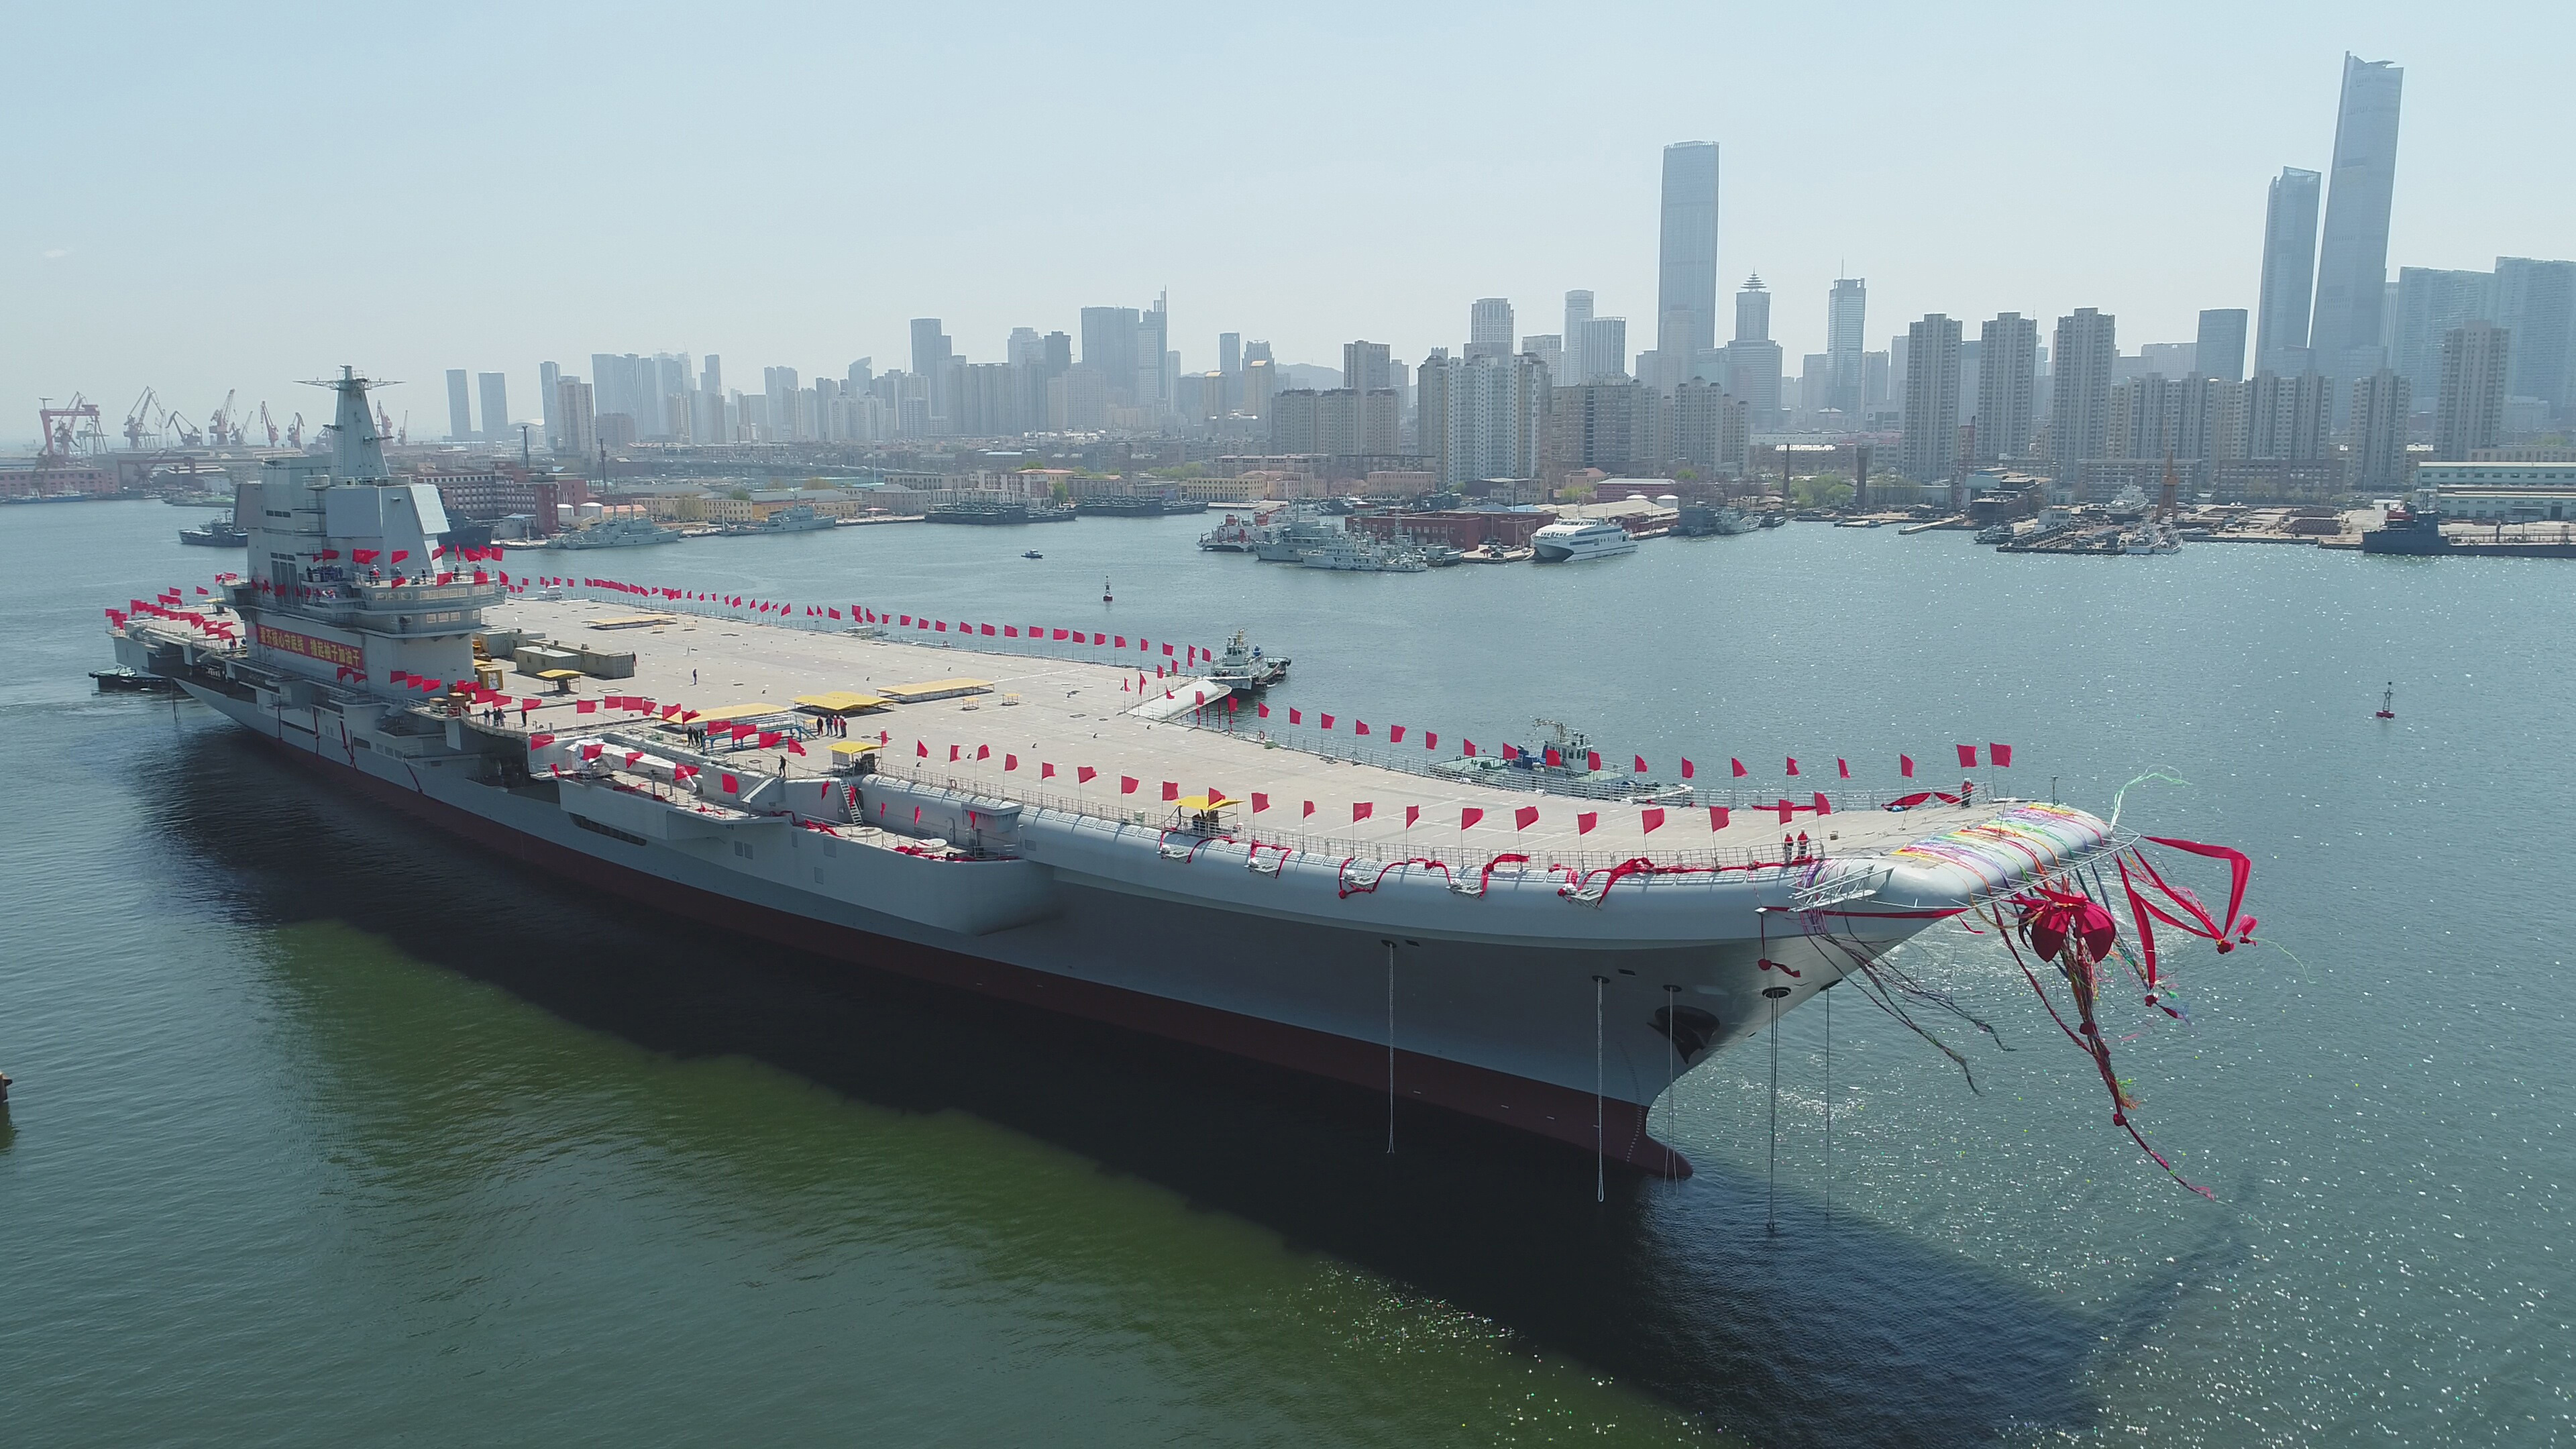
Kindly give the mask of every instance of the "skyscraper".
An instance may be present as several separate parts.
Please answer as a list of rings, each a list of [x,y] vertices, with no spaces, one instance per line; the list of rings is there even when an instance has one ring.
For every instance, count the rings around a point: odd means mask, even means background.
[[[1218,372],[1232,377],[1241,371],[1241,338],[1239,332],[1223,332],[1218,335]]]
[[[1866,279],[1845,278],[1836,280],[1829,295],[1826,353],[1830,372],[1829,398],[1809,402],[1810,408],[1829,407],[1842,411],[1848,419],[1857,425],[1865,383],[1865,335]]]
[[[2394,491],[2404,485],[2408,420],[2412,400],[2409,381],[2392,369],[2384,367],[2352,384],[2350,407],[2352,438],[2349,488],[2379,492]]]
[[[1920,484],[1946,480],[1953,471],[1958,449],[1956,415],[1960,390],[1961,324],[1936,312],[1909,326],[1898,472]]]
[[[560,450],[562,446],[558,405],[558,385],[561,375],[559,364],[549,361],[540,363],[540,398],[543,422],[543,440],[548,450]]]
[[[2537,398],[2556,408],[2576,400],[2576,315],[2576,261],[2499,257],[2496,263],[2493,319],[2515,339],[2508,365],[2508,393],[2513,396]]]
[[[1435,354],[1419,364],[1419,451],[1434,460],[1439,480],[1448,487],[1484,478],[1529,478],[1537,475],[1550,397],[1549,380],[1543,364],[1531,357],[1514,356],[1453,359]]]
[[[2315,365],[2329,376],[2358,379],[2377,369],[2386,276],[2386,255],[2392,203],[2403,71],[2390,62],[2367,62],[2347,53],[2319,258],[2310,342]]]
[[[1153,408],[1168,406],[1178,374],[1177,357],[1169,351],[1169,319],[1166,294],[1158,294],[1155,304],[1138,314],[1135,397],[1138,405]]]
[[[2200,312],[2194,355],[2194,370],[2204,377],[2229,381],[2242,381],[2244,374],[2248,314],[2245,309],[2208,309]]]
[[[468,373],[463,369],[450,369],[445,372],[451,420],[448,436],[451,441],[464,441],[474,437],[469,404]]]
[[[2053,380],[2049,443],[2057,482],[2080,499],[2085,496],[2082,462],[2103,457],[2108,438],[2109,396],[2117,354],[2115,318],[2090,307],[2060,318],[2055,329],[2051,353]]]
[[[1585,324],[1581,366],[1584,376],[1591,381],[1603,381],[1627,376],[1629,358],[1624,317],[1589,317]]]
[[[2318,172],[2286,167],[2270,185],[2256,325],[2256,370],[2292,375],[2306,371],[2321,178]]]
[[[1719,147],[1707,141],[1668,144],[1663,153],[1659,263],[1657,352],[1663,376],[1649,380],[1667,388],[1688,376],[1699,355],[1716,347]]]
[[[1757,274],[1749,276],[1735,297],[1735,335],[1726,348],[1722,380],[1726,391],[1749,408],[1749,426],[1758,429],[1773,428],[1780,424],[1783,363],[1783,348],[1768,336],[1771,296]]]
[[[1519,341],[1519,352],[1524,355],[1535,356],[1548,370],[1552,384],[1565,375],[1565,350],[1563,336],[1555,334],[1524,335]]]
[[[1589,331],[1594,309],[1594,293],[1589,290],[1569,290],[1565,295],[1563,331],[1561,335],[1568,366],[1565,375],[1558,379],[1559,385],[1571,385],[1588,379],[1589,375],[1585,370],[1588,361]]]
[[[2510,333],[2486,321],[2472,321],[2452,330],[2443,344],[2439,390],[2436,400],[2433,456],[2436,461],[2467,461],[2473,449],[2492,447],[2501,443],[2503,408],[2508,389]]]
[[[2477,271],[2406,267],[2398,272],[2395,337],[2390,366],[2409,383],[2413,397],[2430,400],[2438,391],[2442,345],[2452,330],[2471,320],[2495,321],[2496,275]]]
[[[1513,355],[1514,313],[1509,301],[1503,298],[1480,298],[1471,305],[1469,338],[1464,351],[1465,359],[1471,361],[1481,358],[1506,358]]]
[[[572,375],[559,375],[557,383],[557,423],[560,433],[558,453],[580,461],[584,466],[598,451],[593,386]]]
[[[1981,327],[1975,427],[1975,454],[1980,463],[2025,456],[2034,435],[2038,343],[2035,319],[2007,311]]]
[[[952,356],[951,340],[944,332],[939,318],[915,318],[910,321],[911,347],[911,371],[927,379],[929,390],[929,412],[934,433],[947,431],[942,423],[951,416],[951,399],[944,394],[948,371],[946,364]],[[774,387],[771,420],[773,428],[781,422]],[[789,382],[789,391],[794,391],[794,382]]]
[[[505,374],[494,372],[478,373],[477,380],[484,438],[496,442],[515,440],[515,435],[511,429],[507,403]]]

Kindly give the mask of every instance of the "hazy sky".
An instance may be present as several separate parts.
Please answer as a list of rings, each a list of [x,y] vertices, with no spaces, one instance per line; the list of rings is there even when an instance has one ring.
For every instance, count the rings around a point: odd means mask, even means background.
[[[2576,24],[2565,4],[1883,5],[842,5],[47,5],[9,0],[0,31],[11,59],[10,124],[0,128],[1,437],[31,436],[36,396],[87,392],[115,427],[145,384],[198,419],[229,389],[317,419],[319,393],[292,385],[346,362],[410,383],[386,399],[419,438],[445,431],[444,368],[507,371],[514,414],[534,418],[539,360],[587,375],[590,352],[719,351],[736,387],[770,364],[836,374],[861,355],[904,366],[908,317],[935,314],[971,360],[997,360],[1011,326],[1075,332],[1080,305],[1143,305],[1166,287],[1184,367],[1212,367],[1217,331],[1271,339],[1281,359],[1337,365],[1345,339],[1389,340],[1405,359],[1463,339],[1472,298],[1509,296],[1522,333],[1559,331],[1563,291],[1587,286],[1651,346],[1659,148],[1673,139],[1721,142],[1720,290],[1758,270],[1775,291],[1774,332],[1792,356],[1821,348],[1825,289],[1840,267],[1868,279],[1872,347],[1928,309],[1969,318],[2097,306],[2118,315],[2121,346],[2190,338],[2198,308],[2253,305],[2266,180],[2285,164],[2327,169],[2343,51],[2406,67],[2391,266],[2488,267],[2496,255],[2576,256],[2566,71]]]

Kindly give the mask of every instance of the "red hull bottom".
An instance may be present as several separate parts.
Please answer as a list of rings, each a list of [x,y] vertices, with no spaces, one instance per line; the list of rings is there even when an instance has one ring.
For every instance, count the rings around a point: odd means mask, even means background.
[[[1384,1091],[1389,1073],[1385,1047],[1323,1032],[881,936],[756,905],[609,862],[515,830],[273,739],[289,758],[328,770],[333,780],[354,779],[370,798],[532,868],[727,931],[843,962],[1124,1028],[1367,1089]],[[1693,1171],[1685,1157],[1648,1135],[1643,1106],[1400,1049],[1395,1054],[1395,1087],[1405,1098],[1551,1139],[1655,1176],[1685,1177]]]

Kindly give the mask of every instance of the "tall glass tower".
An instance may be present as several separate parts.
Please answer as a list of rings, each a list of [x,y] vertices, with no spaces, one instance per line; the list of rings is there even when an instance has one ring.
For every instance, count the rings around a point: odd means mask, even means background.
[[[2349,380],[2370,375],[2382,362],[2379,353],[2403,71],[2391,62],[2369,62],[2347,54],[2318,264],[2310,343],[2316,369],[2330,377]]]
[[[1668,145],[1663,154],[1657,348],[1665,383],[1688,377],[1695,357],[1716,347],[1719,148],[1714,142],[1685,142]]]

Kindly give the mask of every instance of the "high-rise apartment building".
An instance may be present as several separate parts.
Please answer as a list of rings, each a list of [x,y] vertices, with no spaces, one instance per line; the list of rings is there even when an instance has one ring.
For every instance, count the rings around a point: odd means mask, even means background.
[[[512,427],[507,403],[505,374],[496,372],[477,373],[477,383],[484,438],[496,442],[514,441],[516,436]]]
[[[1668,144],[1663,153],[1656,351],[1662,376],[1649,380],[1666,389],[1688,377],[1700,355],[1716,348],[1719,147],[1707,141]]]
[[[1676,386],[1670,408],[1672,444],[1668,461],[1688,464],[1708,476],[1741,477],[1747,469],[1752,413],[1747,401],[1728,395],[1720,385],[1693,378]]]
[[[1591,290],[1569,290],[1565,295],[1563,341],[1568,366],[1566,372],[1558,378],[1558,385],[1569,385],[1589,379],[1588,364],[1590,325],[1593,320],[1595,297]]]
[[[1780,425],[1783,360],[1782,348],[1769,337],[1771,295],[1757,274],[1749,276],[1735,296],[1735,334],[1726,347],[1718,374],[1726,392],[1747,405],[1754,428],[1772,428]]]
[[[1537,357],[1548,369],[1551,380],[1562,377],[1565,372],[1565,354],[1564,339],[1558,334],[1535,334],[1521,337],[1519,345],[1519,354]]]
[[[1447,488],[1485,478],[1532,478],[1539,473],[1551,387],[1545,365],[1532,355],[1452,359],[1435,353],[1417,367],[1419,452],[1433,459],[1438,479]]]
[[[2200,312],[2194,352],[2194,370],[2203,376],[2226,381],[2241,381],[2244,376],[2248,315],[2246,309],[2206,309]]]
[[[1346,342],[1343,351],[1343,386],[1363,391],[1387,390],[1393,387],[1389,344],[1365,341]]]
[[[1270,417],[1273,397],[1277,394],[1277,365],[1270,357],[1264,356],[1244,362],[1240,411],[1257,419]]]
[[[2351,443],[2347,486],[2356,490],[2391,493],[2404,485],[2411,389],[2407,379],[2391,368],[2384,367],[2353,383],[2349,408]]]
[[[1628,374],[1629,359],[1625,318],[1596,316],[1586,319],[1580,369],[1588,380],[1603,381],[1625,378]]]
[[[1975,414],[1975,456],[1981,463],[2026,456],[2034,436],[2038,344],[2036,320],[2008,311],[1981,326]]]
[[[2576,261],[2499,257],[2495,268],[2493,320],[2513,336],[2507,387],[2510,396],[2535,398],[2556,409],[2576,401]]]
[[[2508,395],[2511,333],[2486,321],[2472,321],[2450,331],[2443,345],[2435,415],[2433,458],[2438,461],[2468,461],[2473,449],[2495,447],[2501,443],[2505,399]]]
[[[2289,375],[2306,371],[2322,177],[2319,172],[2286,167],[2270,185],[2256,321],[2255,369]]]
[[[2107,456],[2109,392],[2117,357],[2115,316],[2083,307],[2057,321],[2052,344],[2052,403],[2049,427],[2051,456],[2059,485],[2070,488],[2079,499],[2085,496],[2081,465],[2087,460]]]
[[[2392,62],[2367,62],[2347,53],[2319,256],[2310,345],[2316,368],[2330,376],[2358,379],[2378,368],[2403,71]]]
[[[2302,462],[2325,458],[2333,408],[2328,394],[2330,382],[2312,370],[2293,375],[2258,373],[2249,390],[2246,458]]]
[[[1958,451],[1957,411],[1961,386],[1961,323],[1936,312],[1909,326],[1906,338],[1907,367],[1904,382],[1898,472],[1920,484],[1947,480],[1954,472]]]
[[[599,446],[594,411],[595,398],[593,386],[572,375],[559,375],[557,382],[557,424],[560,431],[560,441],[556,452],[582,461],[584,466],[596,455]]]
[[[449,369],[446,373],[446,382],[451,419],[448,436],[451,441],[465,441],[475,437],[471,419],[467,371],[463,369]]]
[[[1218,371],[1229,377],[1240,373],[1242,366],[1241,335],[1237,332],[1223,332],[1218,335]]]
[[[1865,341],[1866,279],[1845,278],[1836,280],[1829,295],[1826,354],[1830,373],[1830,396],[1818,405],[1838,409],[1856,425],[1865,401]]]
[[[1513,310],[1507,298],[1478,298],[1471,306],[1469,338],[1465,348],[1465,359],[1471,361],[1481,358],[1502,359],[1512,356],[1515,323]]]

